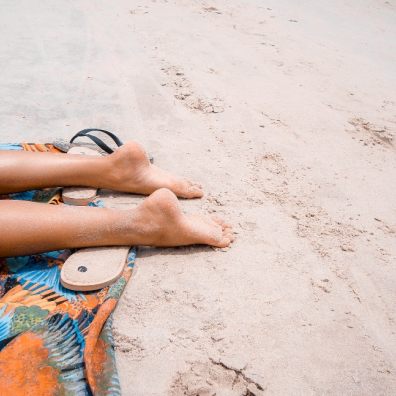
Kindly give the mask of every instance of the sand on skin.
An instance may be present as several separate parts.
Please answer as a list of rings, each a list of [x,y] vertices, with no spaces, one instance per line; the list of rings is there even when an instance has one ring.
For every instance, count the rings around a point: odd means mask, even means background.
[[[141,250],[136,269],[115,314],[114,329],[121,384],[125,395],[179,395],[308,394],[391,395],[396,393],[395,257],[396,207],[395,201],[396,61],[396,6],[394,1],[361,0],[358,4],[350,1],[288,0],[145,1],[73,2],[36,1],[3,3],[0,19],[1,108],[1,141],[40,141],[69,136],[82,128],[97,127],[116,131],[122,138],[139,140],[155,157],[156,164],[203,182],[208,194],[202,201],[181,201],[186,212],[204,211],[223,216],[233,223],[239,236],[231,250],[216,251],[206,247]],[[125,195],[110,201],[111,192],[103,195],[113,207],[131,207],[142,199]]]

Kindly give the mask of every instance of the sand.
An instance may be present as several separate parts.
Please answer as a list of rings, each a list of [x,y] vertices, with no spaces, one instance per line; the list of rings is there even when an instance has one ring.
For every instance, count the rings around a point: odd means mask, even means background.
[[[180,202],[186,212],[207,212],[226,217],[235,227],[238,237],[232,248],[224,251],[203,247],[176,249],[141,249],[135,270],[117,309],[114,322],[116,352],[124,395],[339,395],[396,395],[396,242],[396,156],[396,1],[303,0],[123,1],[32,1],[3,2],[0,20],[1,100],[1,141],[46,140],[69,137],[81,128],[96,127],[113,130],[123,138],[139,140],[154,155],[156,164],[202,182],[207,192],[205,199]],[[114,201],[106,198],[115,208],[133,206],[143,198],[124,195]]]

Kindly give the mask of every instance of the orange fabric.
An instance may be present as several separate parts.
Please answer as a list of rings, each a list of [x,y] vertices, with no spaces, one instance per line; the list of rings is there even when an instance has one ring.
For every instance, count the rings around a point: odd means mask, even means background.
[[[109,316],[113,311],[117,303],[117,299],[109,299],[103,303],[98,312],[97,315],[91,324],[86,339],[86,343],[84,353],[84,357],[86,368],[86,373],[89,384],[93,393],[95,394],[99,387],[100,376],[103,371],[104,366],[107,361],[107,356],[104,342],[99,337],[102,329]]]
[[[113,396],[121,396],[121,391],[116,368],[111,326],[111,315],[132,272],[137,251],[131,248],[123,275],[112,285],[95,292],[75,292],[64,289],[60,283],[60,273],[63,263],[71,253],[69,250],[49,252],[36,255],[0,258],[0,396],[38,396],[76,394],[93,394],[97,396],[107,395],[110,391]],[[61,202],[60,189],[45,189],[1,196],[0,198],[28,200],[57,204]],[[23,144],[0,145],[0,150],[16,150],[21,149],[31,152],[62,152],[50,144]]]
[[[48,152],[61,153],[62,151],[56,148],[54,145],[50,144],[27,143],[26,143],[21,143],[22,147],[24,151],[37,152]]]
[[[28,395],[35,396],[40,396],[53,395],[59,390],[58,375],[58,371],[54,368],[48,365],[48,350],[43,344],[43,340],[30,331],[22,334],[1,351],[0,358],[0,394],[6,394],[16,396],[24,396]],[[2,393],[6,390],[7,393]]]

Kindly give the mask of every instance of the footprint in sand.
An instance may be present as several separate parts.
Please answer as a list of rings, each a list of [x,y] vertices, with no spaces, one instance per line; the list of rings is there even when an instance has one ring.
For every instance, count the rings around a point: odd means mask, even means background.
[[[164,86],[171,87],[174,91],[174,97],[185,105],[188,109],[199,111],[203,113],[219,113],[224,112],[224,108],[223,101],[218,98],[209,99],[196,94],[191,83],[186,76],[184,71],[180,67],[172,66],[165,66],[160,69],[168,76],[169,82],[161,84]]]
[[[169,394],[172,396],[186,395],[193,396],[206,396],[221,395],[234,396],[249,395],[260,396],[264,395],[265,387],[249,378],[244,372],[244,368],[238,369],[229,367],[224,363],[211,359],[207,362],[200,362],[198,361],[190,363],[189,367],[186,371],[177,373],[171,386]]]
[[[222,14],[222,12],[220,12],[217,8],[212,6],[207,6],[209,7],[202,7],[202,10],[205,12],[211,13]]]
[[[351,137],[355,140],[357,140],[365,146],[374,146],[379,145],[383,147],[391,148],[394,146],[394,142],[395,132],[390,130],[387,126],[377,126],[371,123],[360,117],[356,117],[348,121],[354,128],[354,133],[357,134]]]

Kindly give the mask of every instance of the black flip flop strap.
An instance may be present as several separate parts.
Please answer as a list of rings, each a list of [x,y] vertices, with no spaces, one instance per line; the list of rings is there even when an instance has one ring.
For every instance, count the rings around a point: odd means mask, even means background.
[[[115,151],[109,147],[109,146],[96,136],[90,134],[90,132],[98,131],[104,133],[113,139],[117,146],[121,146],[123,144],[119,138],[114,134],[111,132],[105,130],[99,129],[89,128],[91,129],[86,129],[82,130],[75,134],[71,140],[70,139],[70,143],[73,143],[74,140],[79,137],[88,137],[103,150],[109,154],[113,153]]]

